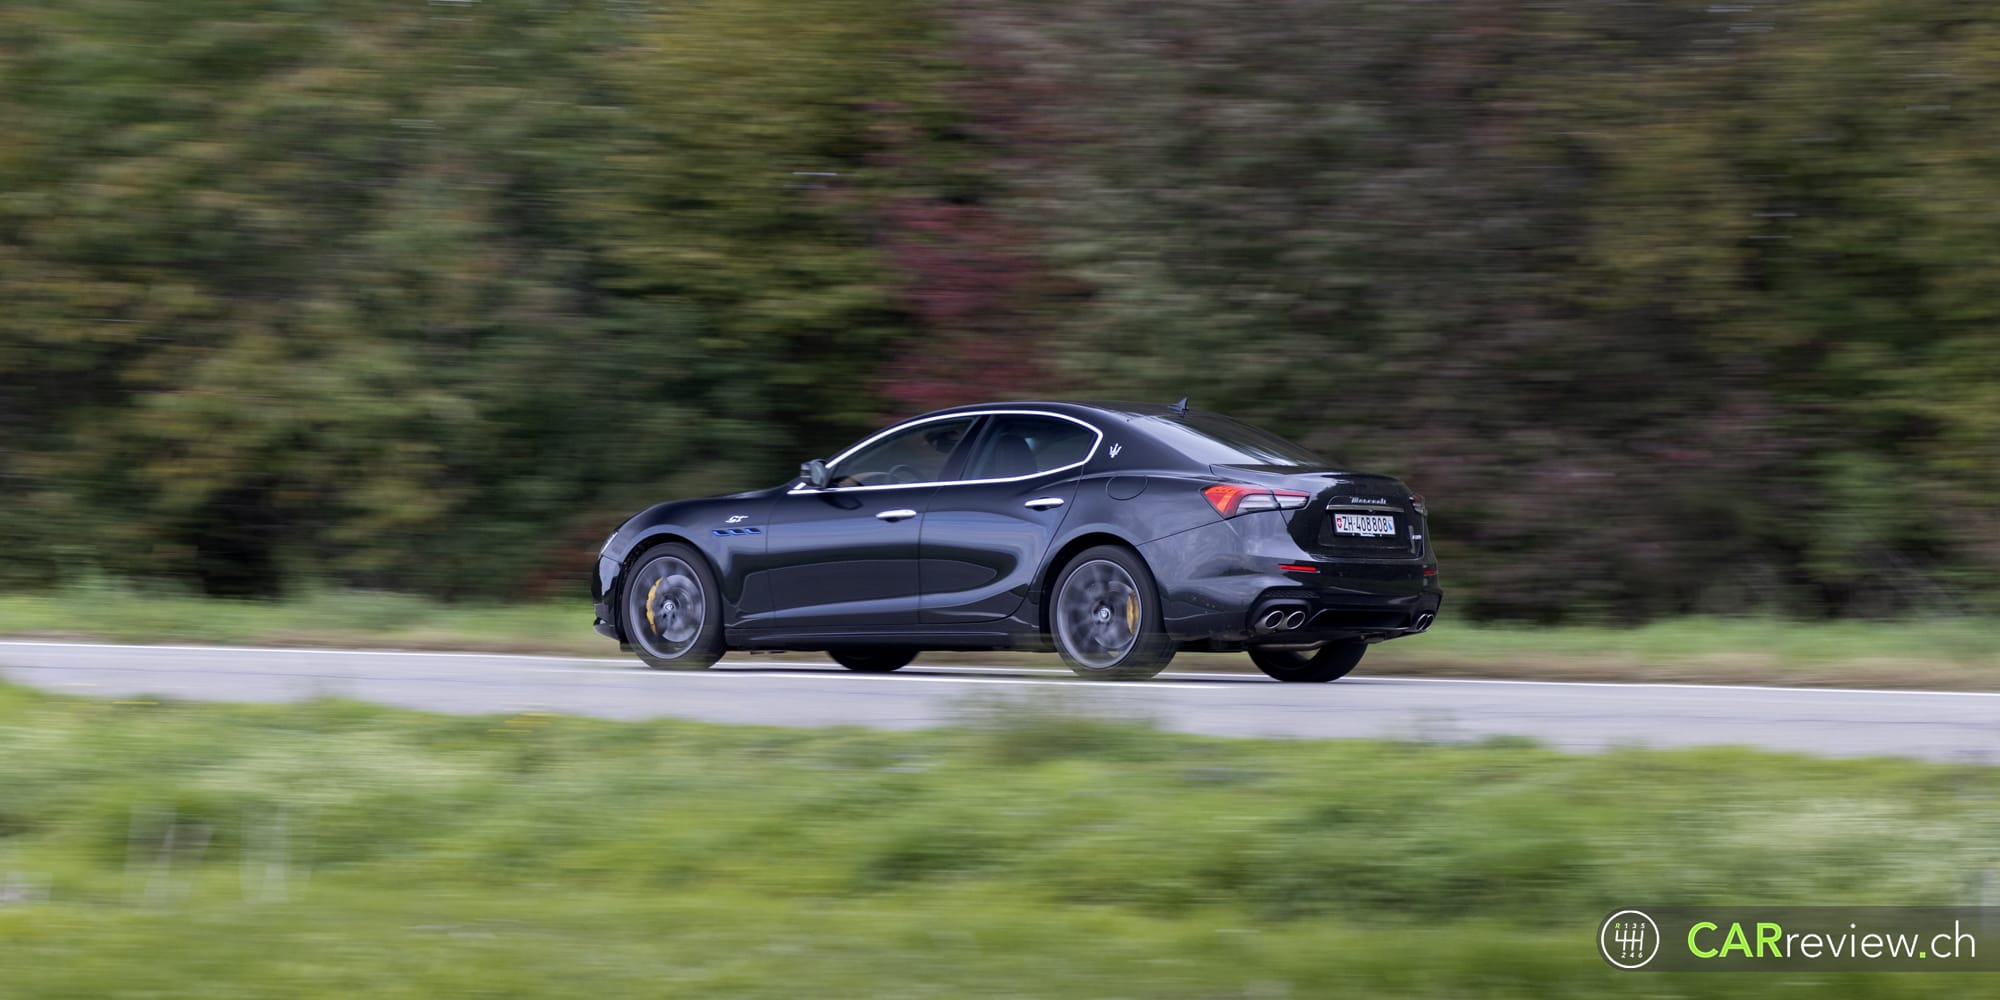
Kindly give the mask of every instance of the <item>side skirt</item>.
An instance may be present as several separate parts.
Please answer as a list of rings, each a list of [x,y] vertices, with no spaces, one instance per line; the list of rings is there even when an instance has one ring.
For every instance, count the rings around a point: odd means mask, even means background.
[[[851,630],[783,631],[770,629],[725,631],[725,644],[732,650],[821,650],[839,647],[893,646],[935,650],[1003,650],[1039,648],[1039,638],[992,630],[934,629],[912,629],[893,630]]]

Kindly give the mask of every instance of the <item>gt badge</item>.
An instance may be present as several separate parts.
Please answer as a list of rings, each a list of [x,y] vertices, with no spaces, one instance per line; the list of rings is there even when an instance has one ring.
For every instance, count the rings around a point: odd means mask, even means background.
[[[727,518],[725,523],[732,524],[738,523],[747,519],[747,515],[734,515],[728,518]]]

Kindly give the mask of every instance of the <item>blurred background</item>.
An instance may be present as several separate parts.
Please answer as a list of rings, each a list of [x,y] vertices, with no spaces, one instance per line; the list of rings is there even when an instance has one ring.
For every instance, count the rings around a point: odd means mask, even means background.
[[[1343,462],[1400,475],[1429,496],[1456,613],[1493,620],[1626,622],[1736,610],[1821,618],[1994,611],[2000,595],[2000,16],[1983,0],[1789,0],[1777,2],[1542,0],[729,0],[63,0],[0,8],[0,586],[38,589],[84,576],[161,581],[217,595],[274,596],[315,585],[506,601],[581,594],[590,553],[626,514],[657,499],[765,486],[882,422],[946,404],[1028,396],[1178,400],[1267,425]]]
[[[2000,783],[1974,703],[1845,693],[1794,711],[1781,693],[1591,687],[1581,709],[1545,693],[1398,681],[1255,702],[1232,732],[1305,713],[1400,720],[1383,742],[1238,740],[1180,735],[1142,715],[1168,691],[1036,692],[1050,677],[983,677],[946,728],[913,732],[600,721],[559,715],[567,691],[631,692],[611,715],[687,710],[637,663],[332,659],[167,648],[150,674],[135,655],[19,637],[611,654],[589,627],[587,571],[606,534],[653,501],[770,486],[885,422],[958,402],[1047,397],[1180,400],[1264,425],[1351,466],[1398,475],[1428,497],[1448,597],[1439,631],[1372,651],[1363,672],[1994,690],[2000,657],[2000,4],[1967,0],[0,0],[0,636],[0,996],[45,997],[1009,997],[2000,997],[1963,976],[1612,977],[1592,935],[1615,908],[1672,903],[2000,905]],[[1568,721],[1583,748],[1637,740],[1630,718],[1682,719],[1704,741],[1717,717],[1811,730],[1837,753],[1880,753],[1885,728],[1931,760],[1834,760],[1724,748],[1571,753],[1477,732],[1483,717]],[[446,692],[485,716],[425,715],[361,704],[360,674]],[[321,695],[298,707],[185,704],[144,694],[208,670],[219,698]],[[744,716],[778,703],[785,678],[736,674]],[[909,726],[877,686],[827,700]],[[34,671],[32,648],[100,659],[90,669]],[[1426,691],[1392,712],[1368,697]]]

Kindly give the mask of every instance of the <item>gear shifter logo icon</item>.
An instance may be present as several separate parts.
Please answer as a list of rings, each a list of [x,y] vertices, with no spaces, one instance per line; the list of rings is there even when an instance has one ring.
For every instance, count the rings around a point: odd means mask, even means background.
[[[1611,964],[1621,969],[1638,969],[1648,964],[1658,953],[1660,937],[1657,925],[1649,915],[1637,910],[1621,910],[1608,917],[1600,928],[1600,951]]]

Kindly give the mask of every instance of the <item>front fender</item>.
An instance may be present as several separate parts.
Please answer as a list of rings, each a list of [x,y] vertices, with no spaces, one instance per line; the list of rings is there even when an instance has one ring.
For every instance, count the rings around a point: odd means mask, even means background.
[[[593,579],[593,600],[599,605],[598,616],[620,631],[615,611],[622,589],[624,575],[634,557],[664,542],[677,541],[690,545],[707,559],[719,586],[725,627],[735,625],[744,615],[766,609],[768,598],[747,582],[754,577],[752,570],[764,554],[766,539],[762,531],[773,499],[766,494],[748,494],[729,497],[667,502],[650,507],[629,519],[606,543],[598,557]]]

